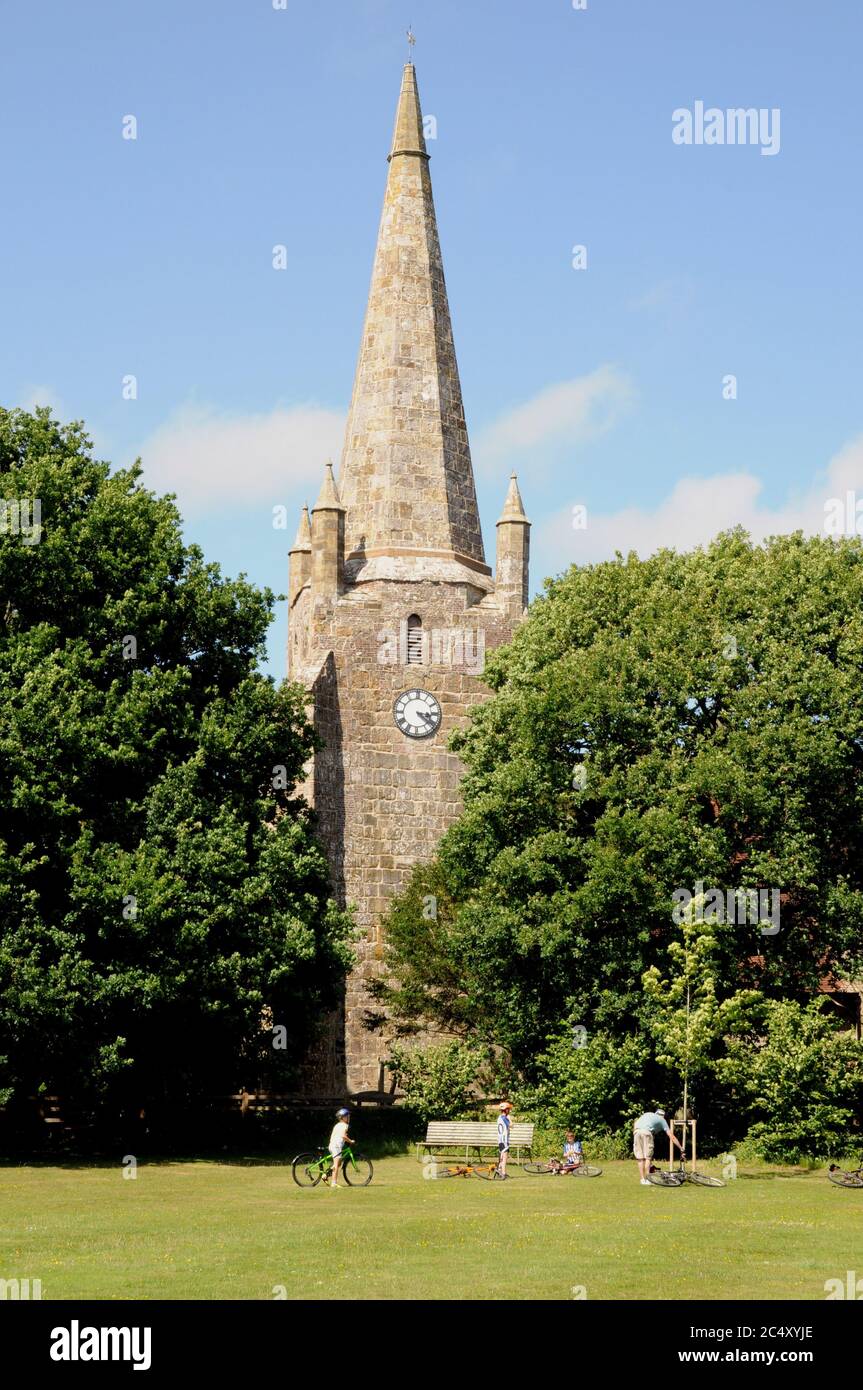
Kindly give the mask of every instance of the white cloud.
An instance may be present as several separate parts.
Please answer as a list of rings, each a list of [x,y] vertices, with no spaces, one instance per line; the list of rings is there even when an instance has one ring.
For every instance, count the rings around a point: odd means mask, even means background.
[[[145,484],[157,491],[176,491],[182,511],[199,513],[242,501],[276,503],[303,485],[316,496],[326,458],[340,459],[346,417],[339,412],[308,404],[255,415],[230,415],[210,406],[184,405],[137,448],[143,463]],[[530,465],[534,469],[543,450],[552,452],[556,446],[577,447],[611,427],[634,394],[627,378],[613,367],[603,366],[586,376],[546,388],[534,398],[512,409],[481,435],[475,453],[480,464],[498,470],[502,462],[530,450]]]
[[[145,485],[159,492],[176,491],[181,509],[198,513],[230,505],[281,502],[303,484],[316,495],[327,458],[337,461],[341,451],[345,418],[343,413],[305,404],[256,415],[230,415],[209,407],[185,406],[140,445]]]
[[[628,378],[616,368],[606,365],[585,376],[549,386],[528,401],[514,407],[479,435],[474,452],[481,472],[499,467],[502,458],[516,461],[518,455],[530,451],[529,465],[536,467],[537,453],[564,445],[569,448],[579,447],[612,427],[634,397],[634,390]]]
[[[703,479],[681,478],[670,493],[652,508],[631,507],[610,513],[588,513],[586,529],[574,530],[571,505],[535,528],[535,551],[544,573],[557,573],[572,563],[586,563],[611,558],[618,549],[624,554],[634,549],[642,558],[665,546],[684,551],[708,542],[719,532],[740,524],[758,541],[775,534],[786,534],[799,529],[808,534],[825,534],[825,504],[833,498],[844,500],[848,490],[855,491],[863,503],[863,435],[844,446],[803,493],[788,498],[783,504],[772,508],[761,501],[762,481],[750,472],[727,473]]]
[[[55,418],[62,420],[67,418],[64,408],[58,396],[52,387],[45,385],[35,385],[26,389],[24,396],[20,403],[20,408],[29,413],[33,413],[37,406],[48,406]]]
[[[629,301],[628,307],[633,312],[653,310],[671,312],[686,309],[694,299],[694,285],[688,277],[674,277],[655,284],[639,296]]]
[[[22,409],[32,414],[37,407],[49,406],[53,419],[61,424],[68,424],[73,420],[82,421],[81,414],[70,411],[54,389],[46,385],[35,385],[26,388],[19,404]],[[109,437],[87,417],[82,420],[85,434],[89,440],[92,447],[92,453],[95,458],[110,458],[111,450]]]

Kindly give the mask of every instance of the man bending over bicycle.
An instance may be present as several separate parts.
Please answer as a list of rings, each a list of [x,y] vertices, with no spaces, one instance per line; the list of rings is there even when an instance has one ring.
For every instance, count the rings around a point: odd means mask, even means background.
[[[351,1145],[353,1141],[348,1132],[348,1121],[351,1114],[347,1108],[340,1108],[337,1112],[336,1121],[331,1134],[329,1144],[329,1151],[333,1159],[333,1167],[330,1185],[334,1190],[337,1186],[337,1182],[340,1169],[343,1150],[345,1144]]]
[[[654,1153],[654,1135],[664,1132],[668,1136],[671,1144],[677,1146],[683,1156],[683,1145],[670,1129],[667,1123],[664,1109],[659,1108],[654,1111],[646,1112],[635,1121],[633,1151],[638,1164],[641,1185],[650,1186],[649,1173],[652,1169],[652,1160]]]

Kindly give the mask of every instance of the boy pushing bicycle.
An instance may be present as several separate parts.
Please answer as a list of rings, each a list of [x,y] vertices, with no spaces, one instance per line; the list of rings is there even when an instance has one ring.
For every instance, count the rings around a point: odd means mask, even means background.
[[[333,1159],[333,1167],[330,1185],[332,1189],[337,1188],[342,1159],[342,1155],[345,1144],[352,1145],[353,1141],[348,1132],[349,1127],[348,1122],[350,1115],[349,1109],[343,1107],[337,1111],[336,1122],[331,1133],[329,1144],[329,1151]]]

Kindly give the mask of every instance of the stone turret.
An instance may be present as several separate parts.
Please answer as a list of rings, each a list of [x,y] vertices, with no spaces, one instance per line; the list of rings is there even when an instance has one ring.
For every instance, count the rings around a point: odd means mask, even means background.
[[[324,597],[334,598],[341,592],[344,573],[345,539],[345,508],[341,502],[333,474],[332,463],[328,460],[319,497],[312,511],[311,552],[311,583],[313,598]]]
[[[520,616],[527,607],[529,586],[530,521],[525,514],[516,475],[513,471],[502,514],[497,523],[497,542],[495,588],[501,605],[511,610],[514,616]]]
[[[304,505],[295,541],[289,552],[289,611],[292,609],[300,592],[310,580],[312,560],[312,537],[308,506]]]

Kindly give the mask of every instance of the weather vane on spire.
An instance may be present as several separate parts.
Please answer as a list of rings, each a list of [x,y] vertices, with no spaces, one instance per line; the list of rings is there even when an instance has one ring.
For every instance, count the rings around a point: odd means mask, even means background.
[[[416,39],[410,26],[407,31],[408,53],[408,62],[412,64],[412,49],[416,42]]]

